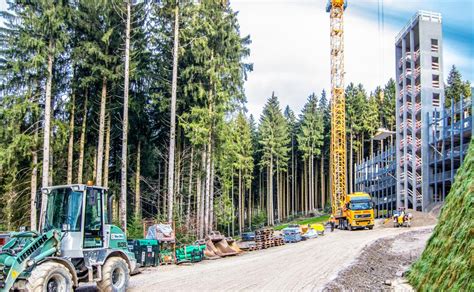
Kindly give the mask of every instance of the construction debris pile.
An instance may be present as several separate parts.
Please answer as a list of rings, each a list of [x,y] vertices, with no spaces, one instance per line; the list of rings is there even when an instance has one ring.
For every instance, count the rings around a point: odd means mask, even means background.
[[[474,242],[472,234],[474,227],[474,208],[473,204],[474,182],[474,142],[471,142],[467,155],[462,166],[457,172],[453,185],[439,216],[439,221],[420,259],[411,267],[408,277],[409,282],[418,290],[429,291],[474,291],[474,285],[472,269],[473,249]]]

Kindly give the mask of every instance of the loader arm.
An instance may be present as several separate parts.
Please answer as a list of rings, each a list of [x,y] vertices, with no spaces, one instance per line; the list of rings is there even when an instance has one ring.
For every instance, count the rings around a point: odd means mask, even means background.
[[[5,292],[10,290],[19,276],[28,271],[37,263],[45,258],[57,253],[60,249],[60,241],[61,239],[60,232],[54,229],[41,234],[36,232],[30,231],[24,232],[12,233],[10,241],[0,249],[0,292]]]

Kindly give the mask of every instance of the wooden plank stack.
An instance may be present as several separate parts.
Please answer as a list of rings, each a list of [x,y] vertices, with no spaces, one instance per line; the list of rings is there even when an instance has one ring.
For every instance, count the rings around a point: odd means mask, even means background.
[[[269,247],[279,246],[284,244],[283,238],[279,237],[276,237],[273,235],[274,231],[272,228],[263,228],[265,229],[260,229],[255,231],[255,236],[256,248],[257,250],[262,249],[271,248]]]

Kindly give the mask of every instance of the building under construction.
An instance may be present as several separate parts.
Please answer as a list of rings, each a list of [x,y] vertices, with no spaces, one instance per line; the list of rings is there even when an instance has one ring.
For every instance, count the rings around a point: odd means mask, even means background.
[[[442,19],[439,13],[419,11],[398,34],[395,41],[396,63],[396,131],[391,138],[391,146],[366,159],[355,167],[355,189],[371,194],[376,206],[376,215],[390,214],[399,207],[410,208],[426,212],[433,203],[443,201],[453,182],[456,171],[461,165],[473,133],[473,97],[466,97],[446,108],[445,107],[442,48]]]

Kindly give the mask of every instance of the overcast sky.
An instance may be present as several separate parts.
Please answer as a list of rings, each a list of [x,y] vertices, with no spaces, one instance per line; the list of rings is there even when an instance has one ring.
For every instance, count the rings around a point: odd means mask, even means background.
[[[250,73],[245,86],[249,111],[258,119],[264,104],[273,90],[280,99],[282,108],[289,104],[298,114],[310,93],[315,92],[319,95],[323,88],[329,91],[330,78],[329,73],[329,14],[325,12],[326,0],[230,0],[234,10],[239,12],[238,16],[242,35],[250,35],[252,40],[250,57],[247,61],[254,64],[254,71]],[[442,13],[443,21],[444,66],[445,78],[451,66],[455,63],[466,80],[474,81],[474,24],[473,19],[474,7],[473,0],[383,0],[383,23],[378,21],[378,0],[351,0],[345,14],[345,60],[346,82],[362,83],[369,92],[395,75],[394,43],[396,35],[418,10],[428,10]],[[5,0],[0,0],[0,10],[6,9]]]

